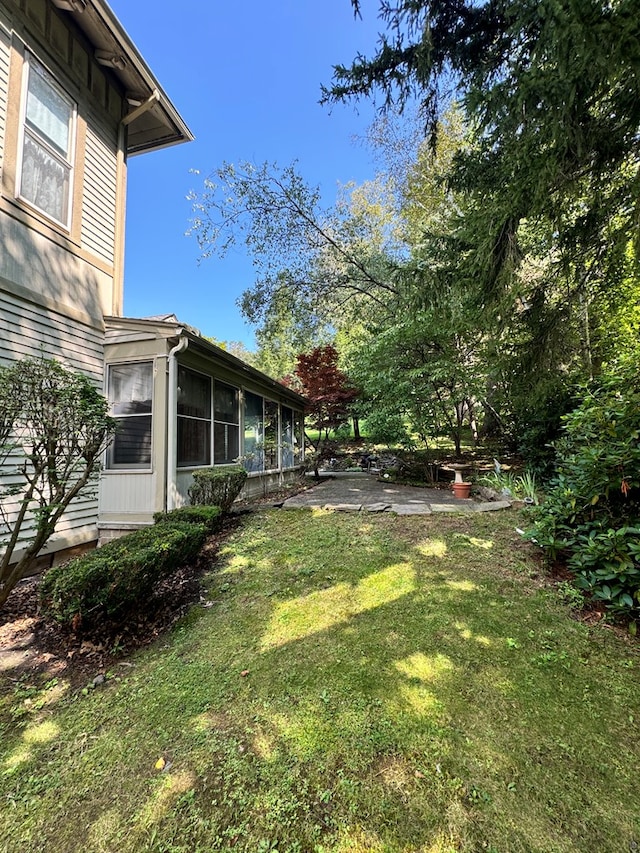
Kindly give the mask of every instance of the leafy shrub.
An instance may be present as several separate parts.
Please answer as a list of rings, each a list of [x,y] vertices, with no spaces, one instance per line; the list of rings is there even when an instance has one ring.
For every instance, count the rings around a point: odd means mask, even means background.
[[[42,611],[57,621],[68,625],[81,619],[85,624],[104,615],[121,618],[150,594],[156,582],[198,554],[206,537],[205,525],[177,521],[134,531],[64,565],[57,566],[47,571],[41,583],[39,592]]]
[[[219,506],[201,505],[194,506],[185,506],[174,509],[168,512],[159,512],[154,514],[153,518],[155,524],[173,524],[183,522],[193,524],[203,524],[208,533],[212,533],[220,529],[222,518],[222,511]]]
[[[404,419],[398,412],[390,412],[384,409],[377,409],[372,411],[367,415],[364,427],[368,440],[372,443],[389,447],[411,447],[411,442]]]
[[[247,476],[246,470],[240,466],[219,466],[195,471],[193,475],[194,481],[188,492],[192,505],[211,505],[219,507],[224,512],[228,511],[244,486]]]
[[[562,556],[577,574],[577,585],[614,609],[626,610],[640,606],[640,378],[637,368],[629,368],[602,380],[599,387],[585,390],[583,401],[576,409],[564,417],[564,435],[557,445],[557,472],[545,501],[536,511],[535,528],[529,533],[553,557]]]
[[[539,503],[536,475],[528,470],[519,475],[509,471],[494,471],[477,478],[477,483],[488,487],[507,496],[512,496],[520,500],[525,499],[535,504]]]

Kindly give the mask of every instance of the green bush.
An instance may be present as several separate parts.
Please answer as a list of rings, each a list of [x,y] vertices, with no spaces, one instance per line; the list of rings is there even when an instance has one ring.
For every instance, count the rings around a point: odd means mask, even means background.
[[[201,505],[195,506],[185,506],[174,509],[168,512],[159,512],[154,514],[153,518],[155,524],[174,524],[177,522],[183,522],[193,524],[200,524],[204,525],[208,533],[213,533],[220,529],[223,513],[219,506]]]
[[[193,475],[193,483],[188,492],[192,505],[216,505],[224,512],[228,512],[243,487],[247,477],[247,471],[241,466],[219,466],[195,471]]]
[[[598,387],[585,390],[582,403],[564,418],[564,435],[557,445],[557,472],[544,502],[535,512],[535,527],[529,534],[553,557],[561,556],[577,575],[577,585],[617,611],[640,607],[640,374],[635,366],[603,379]]]
[[[132,532],[64,565],[55,566],[46,573],[40,585],[40,602],[43,613],[68,626],[80,619],[86,625],[101,617],[120,618],[148,597],[157,581],[197,555],[206,539],[207,532],[204,524],[177,522],[162,524]]]

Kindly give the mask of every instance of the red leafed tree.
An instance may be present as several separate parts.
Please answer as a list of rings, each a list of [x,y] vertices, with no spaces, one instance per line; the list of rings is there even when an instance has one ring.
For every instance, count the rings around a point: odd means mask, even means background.
[[[333,345],[319,346],[309,353],[298,355],[295,373],[302,385],[301,393],[308,399],[307,413],[311,420],[311,426],[319,431],[321,437],[328,438],[331,431],[336,429],[347,420],[350,414],[350,405],[358,396],[357,390],[351,385],[345,373],[338,368],[338,353]]]

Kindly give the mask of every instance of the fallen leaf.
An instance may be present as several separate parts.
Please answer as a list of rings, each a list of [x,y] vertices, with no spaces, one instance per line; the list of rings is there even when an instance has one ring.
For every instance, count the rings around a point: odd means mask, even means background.
[[[165,758],[161,757],[156,761],[155,765],[155,769],[159,770],[163,770],[165,767],[166,763]]]
[[[246,677],[249,673],[249,670],[247,669],[245,670],[244,670],[240,673],[242,677]]]

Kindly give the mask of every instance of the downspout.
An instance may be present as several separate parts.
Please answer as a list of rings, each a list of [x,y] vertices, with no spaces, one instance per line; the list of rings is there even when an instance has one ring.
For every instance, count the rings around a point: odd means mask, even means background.
[[[167,431],[167,460],[166,483],[166,510],[168,511],[174,508],[177,488],[176,483],[177,455],[177,355],[187,349],[189,342],[187,337],[182,337],[174,347],[168,353],[168,384],[169,382],[167,409],[168,418]]]

